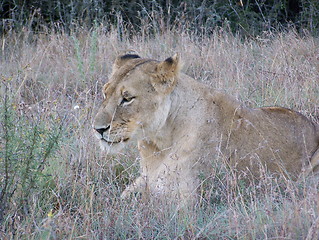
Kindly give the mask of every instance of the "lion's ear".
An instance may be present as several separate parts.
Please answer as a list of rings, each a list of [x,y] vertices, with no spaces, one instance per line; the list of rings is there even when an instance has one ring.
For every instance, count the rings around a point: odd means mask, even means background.
[[[140,56],[136,54],[125,54],[123,55],[119,55],[116,59],[113,65],[113,69],[112,71],[113,73],[118,70],[118,69],[129,61],[133,59],[141,58],[140,57]]]
[[[155,73],[153,75],[152,84],[156,91],[168,94],[169,93],[173,90],[177,82],[178,77],[180,70],[180,58],[178,54],[176,54],[173,56],[168,58],[164,61],[158,63],[155,69]]]

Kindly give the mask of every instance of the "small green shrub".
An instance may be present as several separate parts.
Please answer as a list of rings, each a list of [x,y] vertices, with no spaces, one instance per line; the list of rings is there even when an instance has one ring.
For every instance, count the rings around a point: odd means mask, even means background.
[[[0,99],[1,110],[0,115],[0,198],[0,224],[8,225],[8,230],[13,231],[12,227],[17,219],[22,220],[30,213],[32,206],[31,202],[34,201],[35,193],[39,202],[43,202],[50,196],[50,192],[54,187],[54,182],[51,175],[47,174],[46,168],[50,159],[54,156],[57,147],[62,134],[63,125],[61,119],[44,119],[39,116],[33,116],[33,114],[27,114],[9,97],[14,95],[10,93],[9,81],[3,78],[1,83],[4,90],[4,97]]]

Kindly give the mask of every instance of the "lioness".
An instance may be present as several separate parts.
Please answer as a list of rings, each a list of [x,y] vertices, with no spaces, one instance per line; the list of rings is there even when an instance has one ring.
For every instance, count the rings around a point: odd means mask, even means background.
[[[285,108],[275,107],[266,107],[254,109],[246,107],[228,95],[211,89],[205,85],[180,72],[180,60],[178,55],[168,58],[162,62],[150,59],[145,59],[133,54],[117,56],[109,82],[105,84],[103,88],[104,100],[95,118],[94,125],[95,133],[100,142],[101,148],[112,154],[120,151],[127,143],[136,139],[141,157],[140,163],[141,175],[122,193],[122,197],[127,197],[131,193],[137,191],[142,192],[147,191],[153,194],[174,194],[183,199],[193,195],[200,184],[198,175],[210,169],[212,159],[222,158],[227,160],[230,167],[238,172],[245,171],[252,176],[258,176],[262,167],[272,173],[281,174],[295,178],[301,175],[311,173],[319,163],[319,126],[315,124],[299,113]]]

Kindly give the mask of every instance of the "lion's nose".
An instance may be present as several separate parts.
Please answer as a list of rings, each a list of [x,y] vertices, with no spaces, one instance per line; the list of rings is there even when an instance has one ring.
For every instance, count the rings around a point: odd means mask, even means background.
[[[108,127],[94,127],[94,128],[99,134],[103,135],[104,132],[108,130],[109,130],[110,126],[106,126]]]

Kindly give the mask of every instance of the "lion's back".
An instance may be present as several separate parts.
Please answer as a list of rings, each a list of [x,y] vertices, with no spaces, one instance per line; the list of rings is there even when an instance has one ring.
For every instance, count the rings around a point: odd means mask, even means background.
[[[235,115],[233,124],[229,140],[229,150],[232,152],[234,164],[240,169],[245,169],[249,168],[252,172],[259,172],[261,166],[265,166],[269,171],[278,173],[287,172],[297,176],[300,172],[302,167],[305,166],[318,147],[319,141],[318,126],[301,114],[290,109],[278,107],[262,107],[264,108],[249,109],[240,112],[237,116]]]

